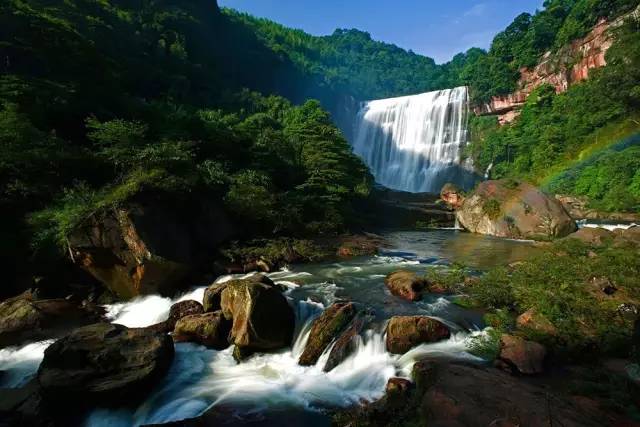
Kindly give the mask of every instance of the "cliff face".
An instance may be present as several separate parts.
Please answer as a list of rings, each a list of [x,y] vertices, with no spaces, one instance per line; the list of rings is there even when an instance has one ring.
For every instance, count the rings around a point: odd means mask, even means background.
[[[474,112],[478,115],[498,115],[500,124],[510,123],[518,117],[519,111],[532,91],[543,84],[552,85],[558,94],[564,92],[572,85],[588,78],[590,70],[601,67],[606,65],[605,55],[613,43],[613,37],[610,30],[622,24],[629,15],[640,16],[640,6],[635,11],[610,22],[603,19],[584,37],[577,40],[555,52],[547,52],[542,58],[541,62],[533,69],[524,68],[520,70],[520,78],[518,82],[518,90],[512,94],[492,98],[491,102],[474,108]]]

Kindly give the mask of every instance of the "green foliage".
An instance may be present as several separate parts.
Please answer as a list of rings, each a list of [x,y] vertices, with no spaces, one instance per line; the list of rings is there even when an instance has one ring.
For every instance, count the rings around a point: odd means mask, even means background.
[[[468,289],[469,295],[486,307],[502,310],[497,323],[489,323],[496,327],[506,327],[504,314],[514,310],[520,314],[532,309],[543,315],[554,325],[558,332],[555,344],[572,352],[595,346],[601,352],[624,353],[628,351],[629,338],[632,332],[634,319],[625,317],[617,310],[621,304],[636,304],[640,294],[640,284],[637,279],[640,269],[640,254],[636,247],[610,243],[604,247],[590,248],[574,238],[558,242],[526,262],[520,263],[510,270],[499,268],[489,271],[479,283]],[[594,278],[606,278],[618,289],[613,296],[606,295],[594,282]]]
[[[444,268],[436,267],[428,269],[424,277],[429,283],[437,285],[448,291],[448,292],[457,293],[462,289],[465,281],[467,270],[463,265],[454,264],[449,268]]]
[[[471,338],[468,344],[468,350],[471,354],[489,361],[495,360],[498,356],[500,352],[500,340],[502,332],[500,329],[491,328],[487,328],[483,333],[472,337]]]
[[[501,205],[499,201],[495,199],[489,199],[484,202],[483,207],[483,211],[489,218],[494,220],[500,217],[502,210]]]
[[[617,30],[616,41],[607,54],[608,67],[592,70],[588,81],[573,86],[566,92],[558,95],[551,86],[543,86],[535,90],[529,97],[518,120],[512,126],[496,127],[487,120],[476,119],[472,127],[475,132],[470,150],[478,168],[483,169],[493,164],[491,178],[522,178],[535,182],[553,181],[548,187],[553,191],[563,191],[569,194],[589,196],[595,207],[607,210],[634,210],[638,208],[635,175],[638,170],[637,153],[634,148],[629,148],[623,153],[615,150],[605,155],[599,153],[589,161],[584,160],[591,147],[601,147],[616,141],[619,131],[610,135],[605,132],[607,128],[613,126],[624,130],[623,136],[640,131],[637,118],[640,113],[640,99],[637,95],[637,83],[640,79],[640,47],[639,22],[631,20]],[[565,170],[560,181],[552,176]],[[574,159],[580,159],[581,163],[573,165]]]

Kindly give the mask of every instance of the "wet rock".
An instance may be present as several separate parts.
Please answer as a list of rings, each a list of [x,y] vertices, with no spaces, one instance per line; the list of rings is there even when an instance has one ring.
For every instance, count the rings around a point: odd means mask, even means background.
[[[446,326],[436,319],[424,316],[396,316],[391,318],[387,326],[386,346],[388,351],[395,354],[401,354],[405,353],[415,346],[420,344],[439,341],[450,337],[450,331]]]
[[[99,323],[77,329],[47,348],[37,376],[43,395],[47,401],[73,405],[84,404],[94,404],[107,405],[143,399],[148,396],[149,388],[165,375],[171,364],[174,354],[174,345],[170,336],[147,328],[132,329],[119,325],[104,323]]]
[[[416,273],[403,270],[390,273],[385,279],[385,285],[393,295],[411,301],[419,301],[422,297],[422,292],[428,284],[424,278],[419,277]]]
[[[539,313],[535,309],[531,309],[517,317],[516,322],[518,329],[531,331],[538,334],[553,336],[557,336],[557,329],[545,316]]]
[[[224,318],[221,311],[191,315],[184,317],[177,321],[174,332],[172,336],[175,342],[193,342],[218,350],[223,350],[229,346],[228,336],[232,325],[231,321]]]
[[[344,331],[340,334],[332,348],[324,368],[324,372],[329,372],[341,363],[355,351],[360,338],[360,333],[371,320],[373,317],[373,312],[367,309],[364,309],[359,312]]]
[[[441,190],[440,196],[443,201],[453,209],[457,209],[461,208],[464,202],[465,198],[462,190],[454,184],[450,183],[446,183]]]
[[[166,321],[148,327],[160,332],[168,333],[173,331],[177,322],[184,317],[196,314],[201,314],[204,312],[202,304],[193,300],[188,300],[182,301],[176,303],[171,306],[168,318]]]
[[[214,312],[221,309],[221,299],[222,291],[228,287],[229,285],[238,281],[249,281],[263,284],[274,287],[277,286],[269,277],[260,273],[251,275],[247,278],[227,281],[222,283],[215,283],[209,286],[205,291],[203,299],[204,312]]]
[[[249,354],[254,351],[265,351],[276,350],[290,345],[292,339],[295,322],[294,314],[286,299],[277,287],[252,280],[236,280],[228,283],[221,295],[221,308],[225,319],[233,321],[230,337],[231,342],[238,348],[238,355]]]
[[[350,302],[340,302],[333,304],[326,309],[318,318],[313,321],[308,340],[304,350],[299,359],[298,363],[303,366],[310,366],[315,365],[321,355],[325,350],[348,324],[354,317],[356,313],[356,309],[354,304]]]
[[[368,233],[363,234],[344,236],[340,237],[338,242],[336,251],[336,255],[341,258],[350,258],[360,256],[370,256],[378,253],[379,249],[387,244],[383,237]]]
[[[523,374],[538,374],[543,372],[544,368],[543,364],[546,356],[546,350],[544,346],[538,343],[526,340],[522,338],[510,335],[502,334],[500,344],[500,353],[498,357],[499,361],[503,362],[515,372]]]
[[[73,328],[101,321],[105,311],[100,307],[88,303],[80,304],[70,300],[62,299],[34,300],[28,291],[16,297],[7,300],[0,304],[0,347],[13,346],[29,342],[58,337],[66,333]]]
[[[565,236],[573,232],[577,229],[575,222],[567,213],[560,202],[545,194],[535,187],[527,183],[508,180],[496,180],[481,182],[473,193],[464,198],[462,202],[456,210],[456,216],[461,226],[471,232],[509,238],[523,238],[543,240]],[[452,198],[453,194],[447,194],[447,200]]]

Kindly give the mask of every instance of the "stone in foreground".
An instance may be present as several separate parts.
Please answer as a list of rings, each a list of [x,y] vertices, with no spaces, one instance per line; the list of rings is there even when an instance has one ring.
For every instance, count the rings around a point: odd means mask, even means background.
[[[221,310],[217,312],[191,315],[182,318],[176,323],[173,338],[175,342],[193,342],[218,350],[223,350],[229,346],[228,337],[231,327],[231,322],[223,317]]]
[[[303,366],[310,366],[315,365],[321,355],[332,342],[349,323],[354,317],[356,313],[356,309],[354,304],[350,302],[336,303],[327,308],[318,318],[314,320],[311,329],[307,343],[303,352],[299,359],[299,364]]]
[[[171,365],[174,354],[174,345],[170,336],[147,328],[141,329],[131,329],[117,324],[99,323],[77,329],[47,348],[37,376],[43,395],[48,401],[74,405],[78,403],[108,405],[116,403],[128,403],[132,400],[142,399],[149,394],[150,387],[163,377]]]

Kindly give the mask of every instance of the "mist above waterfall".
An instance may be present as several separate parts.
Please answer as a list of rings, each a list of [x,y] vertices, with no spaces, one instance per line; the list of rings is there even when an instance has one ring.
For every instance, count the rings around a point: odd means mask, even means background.
[[[470,187],[474,181],[474,175],[470,163],[462,161],[462,151],[467,141],[468,92],[466,86],[409,96],[364,102],[357,114],[352,141],[354,152],[362,158],[369,167],[377,182],[386,187],[397,190],[417,193],[421,192],[438,193],[445,182],[453,182],[463,187]]]

